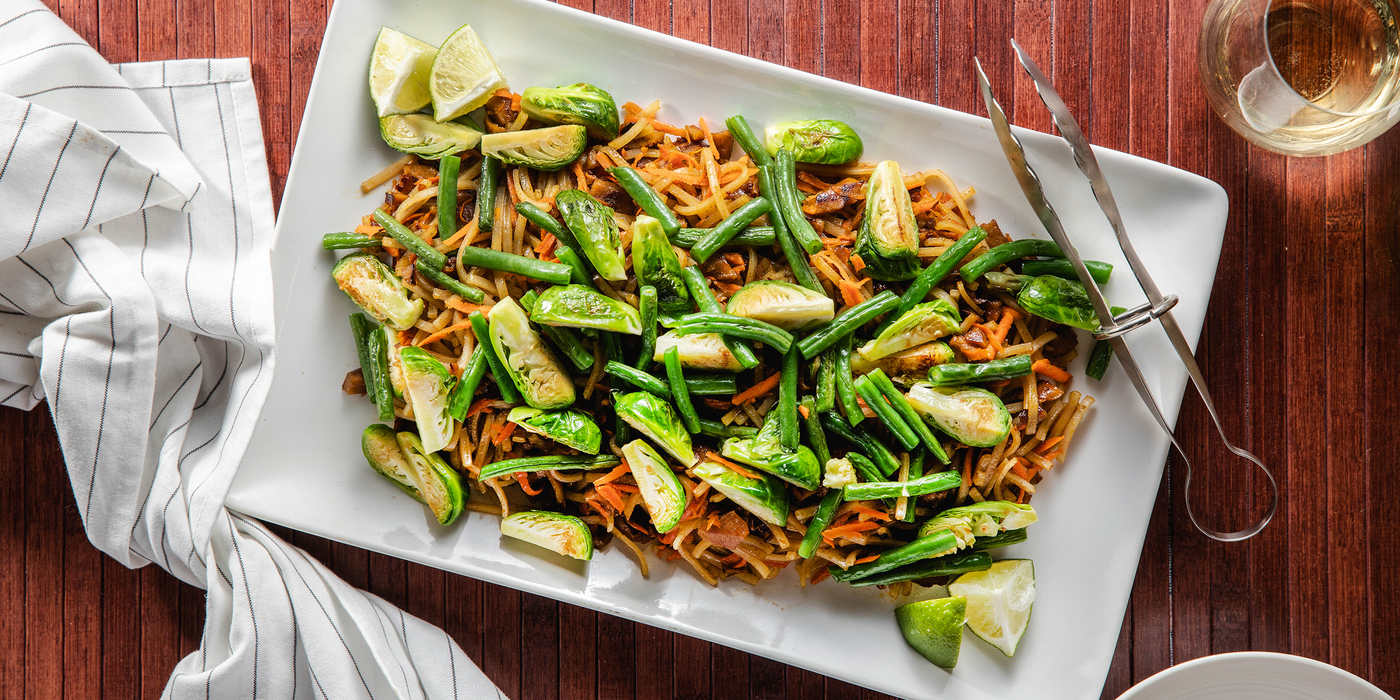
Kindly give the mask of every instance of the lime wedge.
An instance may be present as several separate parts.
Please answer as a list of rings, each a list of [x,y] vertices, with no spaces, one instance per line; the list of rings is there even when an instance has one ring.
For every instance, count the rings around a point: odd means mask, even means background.
[[[979,637],[1009,657],[1013,656],[1017,646],[1028,625],[1035,596],[1033,563],[1027,559],[1008,559],[994,563],[989,570],[960,575],[949,587],[950,594],[967,597],[967,626]]]
[[[434,160],[475,147],[481,139],[481,133],[475,129],[457,122],[438,123],[426,114],[389,115],[380,119],[381,136],[389,146],[401,152],[418,154]]]
[[[507,164],[524,166],[544,171],[559,170],[575,160],[582,154],[587,142],[586,128],[579,125],[563,125],[551,127],[510,132],[504,132],[482,135],[480,144],[482,153],[496,158]]]
[[[484,105],[496,90],[507,87],[506,79],[474,30],[468,25],[462,25],[443,43],[432,63],[429,84],[435,119],[440,122],[448,121]]]
[[[369,76],[370,92],[380,117],[417,112],[431,102],[428,80],[437,51],[431,45],[386,27],[381,27],[371,57]]]
[[[954,668],[958,660],[962,637],[962,627],[966,619],[967,598],[959,596],[915,602],[901,606],[895,610],[897,621],[907,643],[932,663],[946,669]]]

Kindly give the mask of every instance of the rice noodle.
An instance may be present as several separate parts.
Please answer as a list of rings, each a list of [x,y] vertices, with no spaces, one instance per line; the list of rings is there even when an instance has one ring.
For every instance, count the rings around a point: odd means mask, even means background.
[[[362,193],[367,193],[401,174],[405,168],[416,161],[416,155],[406,154],[360,184]]]

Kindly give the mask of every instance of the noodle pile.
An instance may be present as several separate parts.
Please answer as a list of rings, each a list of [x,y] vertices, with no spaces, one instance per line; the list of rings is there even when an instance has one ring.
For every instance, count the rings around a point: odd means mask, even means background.
[[[807,491],[788,484],[793,507],[783,528],[760,521],[688,471],[677,473],[690,498],[679,525],[663,535],[653,529],[627,461],[617,468],[583,472],[543,471],[479,480],[481,467],[503,459],[575,452],[520,429],[506,419],[510,408],[487,380],[447,448],[452,466],[469,479],[473,496],[467,509],[500,515],[527,509],[557,510],[581,517],[592,528],[599,547],[614,537],[634,554],[644,575],[648,573],[646,547],[664,560],[680,560],[711,586],[729,577],[756,584],[793,565],[803,586],[826,579],[830,567],[850,568],[914,537],[914,521],[958,505],[989,499],[1028,503],[1045,474],[1061,464],[1093,399],[1073,389],[1065,368],[1077,355],[1073,330],[1028,314],[1009,293],[963,282],[954,274],[931,292],[957,306],[965,322],[950,342],[962,361],[984,361],[1024,354],[1036,361],[1037,371],[1025,377],[982,385],[1002,398],[1013,417],[1013,429],[1001,444],[985,449],[947,441],[943,446],[963,478],[960,488],[926,496],[841,503],[812,559],[801,559],[797,548],[825,490]],[[619,137],[590,147],[572,166],[552,173],[506,165],[499,180],[493,228],[479,231],[475,211],[483,159],[477,151],[464,152],[458,181],[460,230],[444,241],[438,237],[436,199],[438,174],[432,162],[406,156],[362,184],[366,192],[388,182],[382,209],[444,254],[472,245],[553,262],[554,237],[515,213],[514,205],[526,201],[552,213],[560,190],[585,190],[613,209],[626,247],[637,207],[606,169],[619,166],[635,168],[689,228],[711,228],[758,194],[758,169],[747,155],[732,156],[734,139],[704,123],[678,127],[658,120],[659,101],[643,107],[627,102]],[[805,213],[822,239],[823,249],[809,259],[838,312],[871,298],[888,286],[861,274],[862,263],[852,252],[864,207],[865,186],[874,166],[856,163],[842,166],[799,165],[797,185]],[[366,216],[355,232],[379,239],[395,273],[426,309],[413,329],[401,332],[400,342],[427,350],[458,375],[475,347],[467,315],[538,287],[532,280],[491,270],[448,267],[447,272],[486,295],[473,304],[425,279],[414,267],[414,257]],[[929,264],[977,223],[968,205],[976,190],[959,187],[941,170],[905,175],[919,228],[921,262]],[[777,246],[726,248],[701,266],[720,302],[746,284],[760,280],[795,280]],[[620,381],[605,376],[603,342],[584,338],[595,354],[591,375],[573,378],[582,391],[576,408],[602,418]],[[720,412],[723,424],[758,427],[778,400],[775,389],[736,404],[726,397],[700,396],[696,406]],[[519,96],[502,90],[486,106],[488,132],[512,131],[537,126],[519,110]],[[601,292],[636,307],[639,283],[631,272],[624,284],[594,279]],[[1008,240],[991,221],[982,225],[989,235],[964,262]],[[758,386],[781,369],[769,363],[739,374],[741,392],[748,376]],[[622,458],[611,421],[600,420],[607,449]],[[896,453],[901,465],[896,481],[909,478],[910,454]],[[411,407],[396,399],[395,415],[412,421]],[[705,456],[743,473],[750,471],[711,452]],[[695,263],[679,249],[683,266]],[[893,584],[897,595],[912,583]]]

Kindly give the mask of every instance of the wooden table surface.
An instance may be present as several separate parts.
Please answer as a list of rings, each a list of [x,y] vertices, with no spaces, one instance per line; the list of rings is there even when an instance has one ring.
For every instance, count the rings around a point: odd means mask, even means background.
[[[1396,219],[1400,131],[1363,148],[1326,159],[1287,159],[1248,146],[1212,115],[1196,68],[1196,36],[1205,1],[1108,0],[568,0],[583,9],[750,56],[954,109],[983,114],[971,61],[980,55],[1016,124],[1049,131],[1051,121],[1013,60],[1006,38],[1015,36],[1051,75],[1093,142],[1202,174],[1224,185],[1233,206],[1199,355],[1229,432],[1275,467],[1284,496],[1272,526],[1250,543],[1222,545],[1195,533],[1184,511],[1184,471],[1174,457],[1161,486],[1131,600],[1103,694],[1108,699],[1172,664],[1214,653],[1244,650],[1291,652],[1329,662],[1400,694],[1400,580],[1393,565],[1400,539],[1389,504],[1400,502],[1400,392],[1395,389],[1400,347],[1383,339],[1400,336]],[[11,471],[0,483],[0,697],[155,698],[178,658],[196,649],[204,616],[203,594],[151,566],[132,572],[99,554],[85,539],[47,412],[0,409],[0,462]],[[446,629],[511,698],[874,698],[870,691],[713,644],[300,534],[282,532],[349,580]],[[46,0],[75,30],[113,62],[180,58],[252,56],[275,198],[279,201],[331,0]],[[1177,431],[1197,468],[1196,502],[1221,529],[1242,526],[1264,508],[1259,481],[1209,439],[1209,417],[1195,395],[1187,397]]]

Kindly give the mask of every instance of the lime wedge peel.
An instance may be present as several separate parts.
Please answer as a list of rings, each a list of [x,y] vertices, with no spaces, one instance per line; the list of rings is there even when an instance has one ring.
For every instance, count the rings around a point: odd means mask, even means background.
[[[962,637],[962,628],[966,619],[967,601],[966,597],[956,596],[908,603],[896,609],[896,619],[907,643],[932,663],[946,669],[953,669],[958,661]]]
[[[1003,653],[1006,657],[1012,657],[1028,625],[1035,597],[1034,570],[1030,559],[1008,559],[994,563],[989,570],[960,575],[949,587],[950,595],[967,597],[967,626],[978,637]]]
[[[428,82],[437,51],[433,46],[388,27],[382,27],[377,37],[371,56],[369,79],[370,93],[380,117],[417,112],[432,102]]]
[[[484,105],[497,90],[508,87],[506,79],[474,30],[468,25],[463,25],[444,41],[432,63],[429,84],[435,119],[440,122],[451,120]]]

